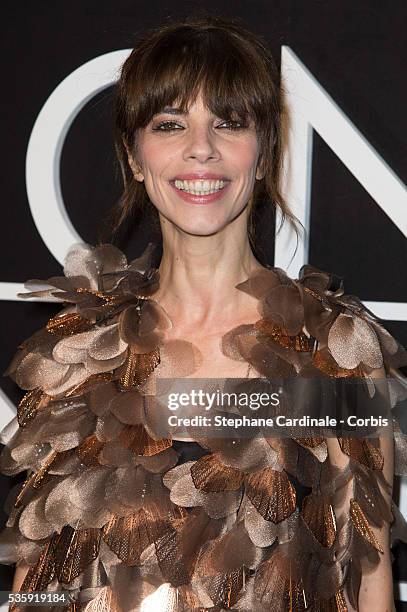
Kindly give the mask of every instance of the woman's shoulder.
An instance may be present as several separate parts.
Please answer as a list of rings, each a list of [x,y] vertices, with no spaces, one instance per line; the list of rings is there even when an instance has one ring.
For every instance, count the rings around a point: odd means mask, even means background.
[[[45,280],[31,279],[26,281],[24,285],[28,292],[16,294],[21,298],[26,299],[35,298],[40,300],[77,303],[77,300],[73,300],[73,293],[113,291],[117,289],[124,277],[134,278],[147,272],[153,268],[152,259],[156,245],[150,242],[145,248],[140,256],[129,262],[124,252],[115,245],[108,243],[93,245],[89,243],[73,243],[66,253],[63,268],[63,275],[53,276]]]
[[[154,245],[149,243],[140,257],[129,262],[123,252],[112,244],[92,245],[78,242],[70,247],[64,262],[63,275],[51,277],[45,280],[31,279],[24,284],[28,292],[17,294],[24,299],[34,298],[38,301],[58,302],[63,306],[44,326],[20,344],[16,353],[4,374],[10,376],[23,389],[32,393],[36,388],[53,397],[59,397],[95,376],[114,371],[121,366],[125,367],[129,344],[138,345],[138,353],[145,353],[153,351],[163,328],[169,324],[164,314],[150,297],[155,292],[158,285],[158,271],[151,265]],[[144,308],[146,316],[155,321],[141,340],[136,315]]]
[[[281,328],[289,337],[297,337],[304,333],[318,343],[320,349],[328,348],[330,354],[340,368],[352,370],[362,365],[368,370],[383,368],[388,372],[393,368],[407,367],[407,352],[397,339],[393,337],[386,327],[386,323],[367,307],[357,295],[347,292],[344,278],[334,272],[326,271],[309,264],[304,264],[296,277],[290,276],[282,268],[269,266],[254,271],[244,282],[239,284],[237,288],[259,299],[259,309],[265,330],[267,322]]]

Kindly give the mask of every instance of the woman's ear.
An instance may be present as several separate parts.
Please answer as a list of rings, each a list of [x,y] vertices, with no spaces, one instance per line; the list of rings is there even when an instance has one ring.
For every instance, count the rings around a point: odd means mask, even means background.
[[[134,178],[139,182],[143,182],[144,181],[144,177],[140,164],[136,161],[130,148],[126,142],[123,138],[123,143],[125,147],[127,154],[128,162],[131,169],[133,173]]]
[[[260,151],[257,163],[256,174],[255,176],[256,180],[261,180],[263,179],[265,175],[264,166],[264,157],[262,153]]]
[[[261,159],[260,158],[256,171],[256,177],[255,175],[256,180],[261,180],[264,178],[265,174],[264,170],[263,169],[263,164]]]
[[[258,166],[256,173],[256,180],[262,180],[264,178],[264,174]]]

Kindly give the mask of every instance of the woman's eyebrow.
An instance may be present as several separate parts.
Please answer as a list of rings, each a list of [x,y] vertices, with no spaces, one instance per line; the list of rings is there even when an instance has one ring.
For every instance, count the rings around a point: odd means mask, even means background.
[[[159,112],[174,115],[180,115],[187,114],[182,109],[175,107],[165,107]]]

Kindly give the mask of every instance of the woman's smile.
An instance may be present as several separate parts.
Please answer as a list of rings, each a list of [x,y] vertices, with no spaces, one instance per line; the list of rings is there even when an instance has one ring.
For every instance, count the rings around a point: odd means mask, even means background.
[[[203,175],[199,174],[195,174],[181,175],[175,179],[170,181],[170,184],[180,197],[185,201],[192,204],[205,205],[220,200],[224,195],[230,184],[230,180],[223,177],[208,173]]]

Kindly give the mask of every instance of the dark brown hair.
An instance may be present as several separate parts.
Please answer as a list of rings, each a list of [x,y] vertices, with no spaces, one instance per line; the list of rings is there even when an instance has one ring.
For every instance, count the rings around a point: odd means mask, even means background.
[[[266,200],[281,211],[281,224],[288,217],[295,227],[298,220],[289,209],[281,193],[281,178],[284,132],[284,109],[279,73],[270,51],[264,41],[239,23],[211,15],[206,17],[190,18],[151,30],[141,37],[122,68],[116,91],[115,110],[115,145],[124,184],[124,191],[113,212],[110,225],[114,235],[137,212],[149,211],[158,218],[155,208],[149,200],[144,184],[135,180],[128,162],[126,146],[137,156],[137,131],[148,125],[154,115],[176,102],[185,112],[201,89],[205,105],[215,115],[225,120],[253,118],[260,143],[260,160],[265,177],[256,183],[250,203],[250,216],[248,230],[250,242],[255,251],[253,212],[259,200]]]

